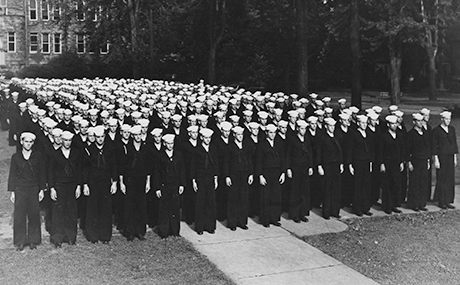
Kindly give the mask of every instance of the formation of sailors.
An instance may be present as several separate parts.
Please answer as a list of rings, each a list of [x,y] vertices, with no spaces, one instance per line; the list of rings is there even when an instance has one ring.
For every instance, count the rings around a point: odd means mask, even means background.
[[[403,122],[404,113],[392,104],[384,117],[382,107],[377,106],[364,110],[347,106],[346,99],[338,99],[337,108],[332,108],[331,99],[313,93],[307,98],[300,98],[295,94],[250,92],[243,89],[208,85],[203,82],[190,84],[163,81],[111,79],[77,80],[13,79],[8,89],[2,90],[15,100],[8,112],[11,143],[17,145],[17,151],[12,158],[8,189],[15,204],[14,245],[21,250],[27,245],[34,249],[41,242],[39,211],[39,200],[45,212],[46,228],[50,233],[51,242],[58,248],[64,242],[75,244],[78,224],[89,241],[108,243],[111,239],[113,222],[128,241],[145,240],[146,226],[154,228],[161,237],[179,236],[181,219],[193,226],[198,235],[215,232],[217,220],[224,221],[230,230],[248,229],[248,217],[257,217],[263,227],[280,226],[280,217],[284,210],[295,223],[307,222],[311,208],[320,208],[325,219],[340,218],[339,210],[349,206],[357,216],[372,215],[369,209],[381,199],[381,208],[387,214],[402,212],[398,208],[404,203],[415,211],[426,211],[427,202],[431,199],[431,165],[438,169],[434,199],[442,209],[453,208],[454,186],[457,146],[455,130],[450,124],[451,112],[441,112],[441,124],[433,129],[429,123],[430,111],[425,108],[412,114],[413,128],[408,132]]]

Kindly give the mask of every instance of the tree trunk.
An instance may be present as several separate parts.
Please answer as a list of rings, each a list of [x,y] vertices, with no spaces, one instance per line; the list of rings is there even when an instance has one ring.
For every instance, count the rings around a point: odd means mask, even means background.
[[[149,64],[150,78],[153,79],[157,76],[155,76],[156,68],[156,54],[154,46],[155,43],[154,38],[154,30],[153,11],[152,8],[149,12],[148,23],[149,21],[149,53],[150,55],[149,60]]]
[[[307,36],[307,5],[306,0],[296,0],[296,9],[297,31],[297,46],[298,70],[298,93],[300,97],[307,97],[308,93],[308,50],[307,45],[308,41]]]
[[[209,12],[208,29],[209,41],[208,64],[208,84],[215,84],[216,80],[216,60],[217,48],[221,40],[222,40],[225,29],[226,21],[225,10],[226,4],[226,0],[209,0]]]
[[[429,100],[431,101],[435,101],[437,100],[435,91],[436,87],[436,57],[432,55],[434,54],[429,52],[428,51],[429,61]]]
[[[136,79],[140,78],[139,62],[138,53],[139,48],[138,43],[138,24],[137,26],[138,18],[138,12],[139,0],[128,0],[128,5],[130,22],[131,26],[131,54],[133,67],[132,65],[132,77]]]
[[[362,56],[360,43],[359,22],[359,0],[352,0],[351,5],[351,19],[350,36],[352,59],[352,75],[351,98],[351,104],[356,107],[361,108],[362,98]]]
[[[400,89],[401,71],[402,53],[401,46],[394,41],[396,39],[390,38],[389,48],[390,62],[390,71],[391,89],[390,96],[391,104],[398,105],[400,102]]]

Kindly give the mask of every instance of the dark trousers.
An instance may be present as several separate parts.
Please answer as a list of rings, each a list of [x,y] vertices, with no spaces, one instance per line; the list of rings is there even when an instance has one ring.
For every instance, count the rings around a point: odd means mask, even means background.
[[[167,183],[161,188],[161,192],[162,196],[159,200],[158,227],[158,230],[160,237],[165,238],[171,235],[175,236],[179,236],[180,228],[180,208],[179,187],[179,183]]]
[[[251,183],[253,184],[249,186],[249,217],[254,217],[259,215],[260,201],[260,189],[261,187],[258,180],[259,179],[258,177],[254,177],[254,183]]]
[[[187,183],[184,189],[184,192],[182,196],[182,219],[189,225],[193,223],[195,219],[196,196],[196,192],[193,190],[193,186],[191,184],[191,180],[187,180]]]
[[[385,166],[386,170],[382,182],[382,210],[388,212],[399,205],[400,205],[401,201],[401,182],[400,161],[386,161]]]
[[[244,171],[234,172],[230,174],[232,185],[228,189],[228,196],[227,219],[227,225],[229,228],[239,226],[243,226],[247,225],[248,218],[249,198],[248,191],[249,187],[248,182],[249,173]]]
[[[380,171],[380,166],[379,164],[374,162],[372,165],[371,182],[371,190],[370,199],[371,205],[376,204],[380,198],[383,175]]]
[[[216,211],[217,219],[220,221],[224,221],[227,217],[227,208],[228,198],[227,196],[229,188],[226,184],[225,182],[225,178],[221,177],[220,177],[218,181],[218,187],[215,192],[216,198],[216,207],[217,213]]]
[[[370,163],[369,159],[364,161],[353,161],[354,175],[353,200],[353,212],[358,213],[364,213],[369,211],[371,206],[371,180]]]
[[[310,201],[310,178],[308,174],[308,167],[292,167],[292,185],[290,193],[289,202],[289,216],[291,219],[302,218],[309,215],[309,212],[311,208]]]
[[[77,184],[75,183],[58,183],[55,187],[57,194],[57,201],[53,203],[53,214],[51,234],[50,238],[52,243],[60,243],[64,242],[75,243],[77,234],[77,205],[75,196],[75,192]]]
[[[281,186],[279,182],[279,179],[281,172],[279,168],[264,168],[263,171],[263,175],[268,183],[264,186],[260,185],[260,207],[259,220],[263,225],[271,223],[279,222],[281,215]]]
[[[118,181],[117,183],[117,192],[113,195],[112,200],[112,209],[114,217],[114,223],[119,231],[123,231],[124,217],[123,215],[124,213],[125,196],[120,189],[120,185]]]
[[[196,182],[198,187],[196,198],[195,217],[195,229],[197,232],[206,231],[214,231],[216,228],[216,203],[215,199],[214,178],[213,176],[205,176],[196,178]]]
[[[49,190],[44,192],[44,197],[42,201],[40,203],[40,209],[44,211],[45,215],[45,227],[46,231],[51,232],[52,218],[52,210],[53,202],[50,196],[50,192]]]
[[[92,242],[103,241],[110,241],[112,234],[112,198],[110,192],[111,183],[110,179],[98,179],[92,178],[88,184],[90,190],[90,194],[87,198],[86,228],[86,236],[88,240]]]
[[[145,191],[146,181],[146,176],[128,176],[124,178],[124,182],[126,187],[125,206],[124,217],[124,235],[128,237],[137,236],[141,236],[145,235],[146,231],[147,214],[146,205],[146,195]]]
[[[153,190],[146,194],[147,215],[147,223],[151,229],[152,228],[155,227],[158,223],[159,202],[158,197],[157,198],[155,191],[157,190],[151,189]]]
[[[401,191],[400,204],[399,202],[398,206],[401,206],[401,203],[404,203],[406,199],[408,190],[408,173],[406,165],[401,173]]]
[[[317,171],[317,167],[316,166],[313,170],[313,174],[310,178],[310,198],[312,207],[319,208],[320,208],[323,202],[323,177],[319,175]]]
[[[30,244],[41,244],[41,234],[40,219],[38,195],[38,190],[35,186],[31,188],[23,188],[15,190],[14,216],[13,233],[13,242],[15,246]]]
[[[293,179],[289,178],[286,176],[285,182],[281,185],[282,205],[282,211],[285,212],[289,212],[290,207],[290,203],[291,193],[293,185]]]
[[[354,178],[349,171],[349,167],[344,167],[344,171],[341,175],[342,186],[341,187],[341,206],[344,207],[350,207],[352,203],[354,200]]]
[[[327,218],[331,216],[338,216],[340,211],[341,205],[341,188],[342,184],[341,180],[340,165],[342,163],[336,162],[329,163],[322,164],[324,171],[324,180],[323,213],[323,217]]]
[[[455,186],[455,176],[454,169],[455,171],[454,160],[454,154],[450,155],[438,155],[440,163],[440,169],[436,169],[436,185],[434,197],[434,200],[438,202],[440,206],[454,202]]]
[[[412,159],[413,171],[409,172],[409,187],[407,201],[407,207],[412,209],[417,208],[424,208],[427,203],[426,186],[428,182],[429,175],[431,175],[431,171],[428,167],[429,159]]]
[[[86,210],[87,204],[87,196],[86,196],[82,194],[76,201],[77,205],[77,216],[80,221],[79,222],[80,229],[85,230],[86,230],[86,216],[87,208]]]

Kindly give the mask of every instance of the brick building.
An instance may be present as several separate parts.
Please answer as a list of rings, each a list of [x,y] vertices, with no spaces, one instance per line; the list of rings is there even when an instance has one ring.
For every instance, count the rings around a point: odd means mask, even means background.
[[[0,0],[0,73],[11,72],[16,72],[22,68],[30,65],[47,63],[53,57],[68,51],[75,52],[84,56],[89,56],[95,52],[94,48],[89,48],[87,36],[82,32],[85,21],[97,21],[97,13],[83,12],[82,1],[30,0]],[[96,51],[100,54],[107,54],[109,46],[105,44]]]

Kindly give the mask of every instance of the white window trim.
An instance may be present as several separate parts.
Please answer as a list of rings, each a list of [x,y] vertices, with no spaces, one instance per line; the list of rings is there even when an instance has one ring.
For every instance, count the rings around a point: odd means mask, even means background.
[[[49,21],[50,19],[50,7],[49,3],[48,3],[44,0],[43,0],[40,7],[41,8],[41,12],[42,20],[45,21]],[[44,18],[43,4],[44,5],[48,6],[47,7],[46,11],[47,13],[46,12],[47,19]]]
[[[57,8],[53,7],[52,16],[53,20],[57,20],[56,16],[55,18],[55,13],[56,9]],[[59,11],[59,20],[61,17],[61,11],[62,13],[60,5],[57,10]]]
[[[102,48],[100,48],[100,54],[103,54],[104,55],[109,53],[110,49],[110,43],[106,43],[107,49],[108,50],[104,52]]]
[[[56,54],[61,54],[62,52],[62,37],[61,33],[60,33],[54,33],[53,36],[53,53]],[[58,53],[55,49],[55,43],[56,35],[58,34],[59,36],[59,45],[60,49]]]
[[[78,17],[80,13],[79,4],[79,1],[80,3],[81,5],[84,6],[84,2],[82,1],[80,2],[80,1],[77,0],[75,3],[76,16],[75,14],[75,16],[77,21],[85,21],[86,17],[85,13],[82,9],[81,13],[83,17],[81,19],[79,18]]]
[[[38,6],[37,0],[30,0],[28,1],[29,7],[29,20],[33,21],[37,21],[38,19],[38,8],[37,4]],[[35,3],[35,9],[32,9],[30,3],[30,1],[34,1]],[[31,15],[31,11],[35,11],[35,19],[32,19]]]
[[[16,52],[16,44],[17,46],[16,37],[16,32],[7,32],[7,49],[6,47],[7,52],[14,53]],[[10,39],[10,33],[12,33],[14,38],[13,40],[14,46],[14,50],[9,50],[10,42],[11,44]]]
[[[1,11],[0,15],[8,15],[8,1],[6,0],[2,0],[4,1],[4,5],[1,5],[0,4],[0,8],[2,9],[2,13]],[[1,0],[0,3],[1,4]]]
[[[81,35],[81,34],[79,35],[83,37],[83,52],[79,52],[78,50],[79,42],[78,40],[79,34],[76,34],[76,50],[77,54],[85,54],[86,52],[86,37],[85,35]]]
[[[37,33],[33,32],[35,33],[30,33],[29,36],[30,43],[29,48],[29,52],[32,54],[38,53],[39,49],[39,40],[38,33]],[[32,39],[31,41],[32,35],[36,35],[37,39],[36,43],[37,49],[36,51],[32,51]]]
[[[42,33],[41,38],[41,52],[45,54],[50,54],[51,52],[51,42],[50,35],[52,34],[48,33]],[[44,40],[45,36],[44,36],[45,34],[48,35],[48,51],[44,51],[43,46],[44,48],[44,42],[45,44]]]

